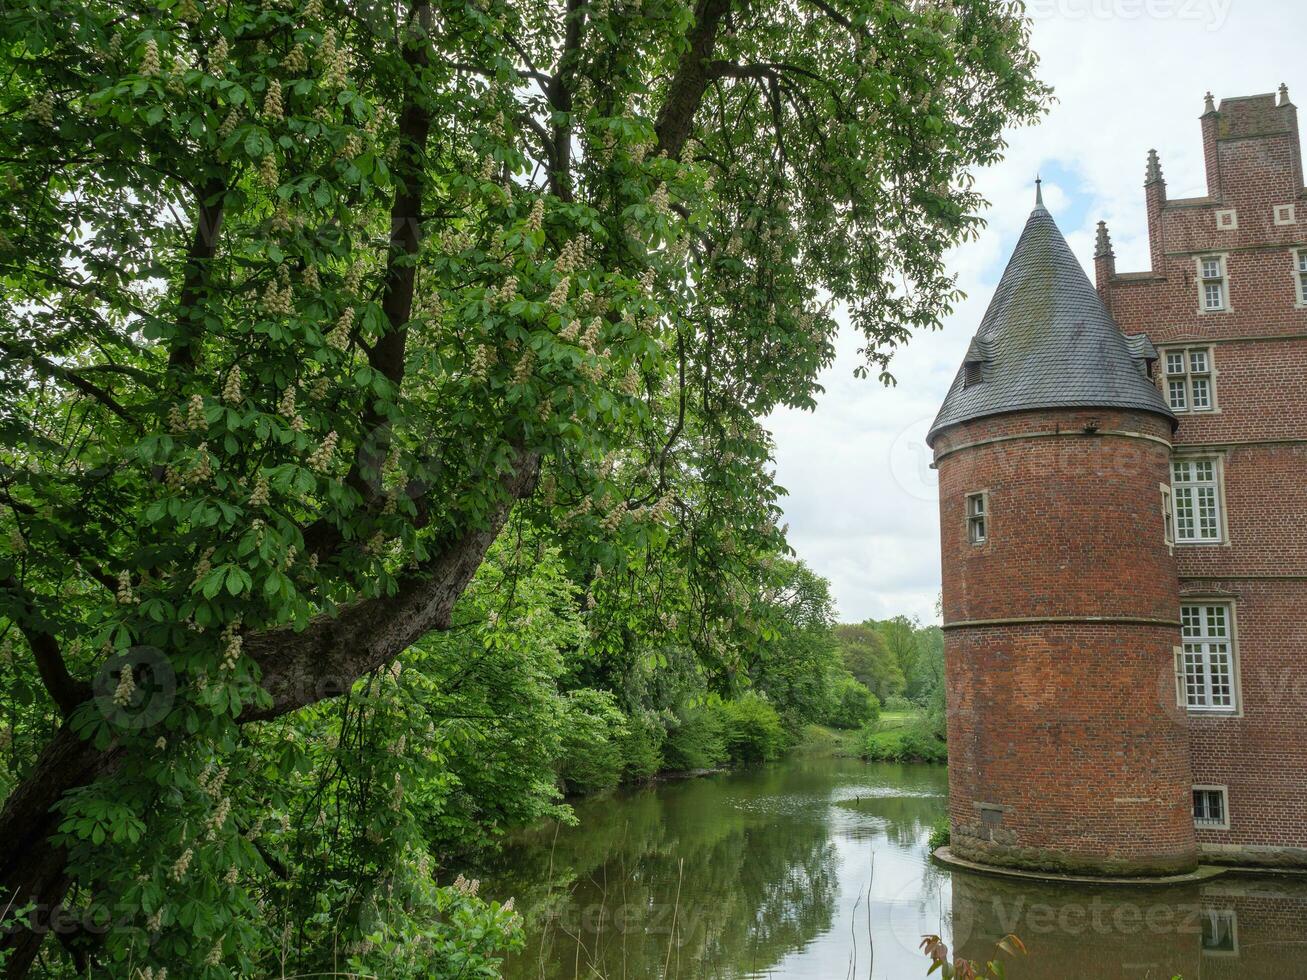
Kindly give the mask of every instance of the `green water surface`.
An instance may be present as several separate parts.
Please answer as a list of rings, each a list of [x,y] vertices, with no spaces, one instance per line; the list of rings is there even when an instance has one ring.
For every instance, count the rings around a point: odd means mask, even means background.
[[[1024,980],[1084,980],[1088,978],[1307,978],[1307,878],[1230,876],[1182,888],[1063,887],[949,872],[930,863],[926,841],[932,823],[945,812],[947,779],[944,767],[863,763],[853,759],[801,757],[754,770],[667,783],[576,803],[577,826],[546,825],[516,836],[484,878],[483,891],[498,899],[512,898],[526,920],[528,946],[508,962],[508,978],[891,978],[923,978],[930,963],[917,948],[923,933],[941,934],[955,951],[979,960],[995,957],[995,942],[1009,931],[1021,936],[1030,953],[1005,960],[1008,977]]]

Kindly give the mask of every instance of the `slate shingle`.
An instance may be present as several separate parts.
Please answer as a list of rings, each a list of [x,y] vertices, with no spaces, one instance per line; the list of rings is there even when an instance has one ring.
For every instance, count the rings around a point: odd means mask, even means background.
[[[960,369],[926,438],[929,443],[946,426],[1010,411],[1060,407],[1116,407],[1152,411],[1177,421],[1157,389],[1143,371],[1143,361],[1157,356],[1146,335],[1125,336],[1113,320],[1041,200],[1031,214]],[[967,362],[980,362],[981,382],[968,386],[964,383]]]

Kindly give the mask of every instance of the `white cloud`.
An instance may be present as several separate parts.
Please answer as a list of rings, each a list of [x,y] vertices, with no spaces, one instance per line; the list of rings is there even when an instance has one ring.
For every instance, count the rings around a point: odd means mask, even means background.
[[[874,380],[855,380],[857,340],[847,328],[840,338],[836,363],[821,379],[827,390],[815,413],[780,412],[769,420],[777,441],[778,480],[791,493],[784,503],[792,541],[802,559],[831,580],[842,618],[852,620],[901,612],[932,620],[940,582],[937,507],[922,437],[947,389],[1033,203],[1033,176],[1044,172],[1044,200],[1091,276],[1095,223],[1107,220],[1121,272],[1146,268],[1148,252],[1142,185],[1148,148],[1158,149],[1171,198],[1205,194],[1199,119],[1208,89],[1218,98],[1273,91],[1283,81],[1307,87],[1307,78],[1280,77],[1302,64],[1301,39],[1307,35],[1307,3],[1219,0],[1029,0],[1042,78],[1054,86],[1058,101],[1039,127],[1012,132],[1006,160],[978,175],[978,187],[993,204],[982,237],[949,257],[967,297],[940,333],[918,336],[891,364],[900,385],[887,389]]]

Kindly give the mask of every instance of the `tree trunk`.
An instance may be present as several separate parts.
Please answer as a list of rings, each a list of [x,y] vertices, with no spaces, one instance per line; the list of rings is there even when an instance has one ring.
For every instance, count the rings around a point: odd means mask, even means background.
[[[513,502],[532,493],[539,470],[539,456],[528,451],[519,455],[515,469],[501,478],[502,500],[480,527],[471,529],[432,559],[420,572],[401,579],[396,595],[346,605],[333,616],[319,616],[300,632],[285,628],[251,634],[246,640],[245,652],[260,666],[263,686],[273,698],[269,707],[248,709],[240,718],[241,723],[275,718],[347,690],[359,677],[388,663],[428,632],[448,628],[452,611],[508,517]],[[15,910],[35,902],[34,929],[17,928],[0,936],[0,952],[11,951],[5,974],[13,979],[26,976],[44,938],[50,918],[68,889],[65,852],[50,841],[59,820],[53,809],[67,792],[113,773],[121,762],[122,750],[112,747],[101,752],[66,728],[62,727],[0,811],[0,839],[6,847],[0,867],[0,909],[10,902]]]
[[[65,724],[39,756],[30,775],[11,794],[0,813],[0,840],[5,841],[0,863],[0,880],[3,893],[0,906],[13,911],[34,903],[30,918],[32,929],[14,928],[4,934],[0,949],[11,952],[5,968],[7,978],[25,977],[50,926],[51,917],[64,897],[70,882],[65,872],[66,852],[49,841],[57,828],[59,816],[53,809],[66,792],[113,772],[121,761],[120,753],[113,749],[101,751],[79,738]]]

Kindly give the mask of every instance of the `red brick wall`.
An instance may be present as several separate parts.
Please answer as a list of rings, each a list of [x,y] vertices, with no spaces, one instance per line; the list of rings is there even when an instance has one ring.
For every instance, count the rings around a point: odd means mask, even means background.
[[[1183,594],[1221,596],[1234,603],[1243,709],[1234,717],[1191,715],[1188,720],[1195,782],[1229,785],[1230,829],[1197,834],[1210,857],[1234,861],[1307,864],[1307,683],[1307,482],[1307,312],[1294,292],[1293,249],[1307,247],[1307,195],[1303,188],[1295,109],[1241,100],[1204,119],[1209,197],[1166,203],[1151,221],[1152,274],[1100,272],[1098,286],[1124,332],[1146,332],[1155,344],[1204,343],[1212,345],[1217,412],[1183,414],[1175,439],[1178,450],[1208,447],[1223,458],[1228,543],[1176,546],[1176,561]],[[1215,253],[1226,254],[1230,311],[1200,314],[1195,257]],[[1237,212],[1237,230],[1217,229],[1216,210],[1232,208]],[[1296,204],[1296,224],[1276,225],[1274,206]]]
[[[1182,593],[1215,594],[1232,598],[1236,610],[1242,713],[1235,717],[1191,717],[1189,727],[1195,783],[1228,786],[1230,830],[1200,830],[1197,837],[1212,859],[1261,864],[1301,864],[1307,856],[1307,740],[1304,736],[1307,714],[1307,673],[1302,666],[1307,644],[1303,580],[1188,578],[1181,583]]]
[[[1175,560],[1164,540],[1159,485],[1168,481],[1170,422],[1152,413],[1070,409],[1007,414],[951,427],[934,442],[939,475],[949,722],[952,847],[962,857],[1017,866],[1127,874],[1161,873],[1191,867],[1196,862],[1187,731],[1175,704],[1172,651],[1178,635]],[[968,542],[964,497],[981,489],[989,493],[988,540],[980,546]],[[1065,621],[1011,622],[1043,617]]]

